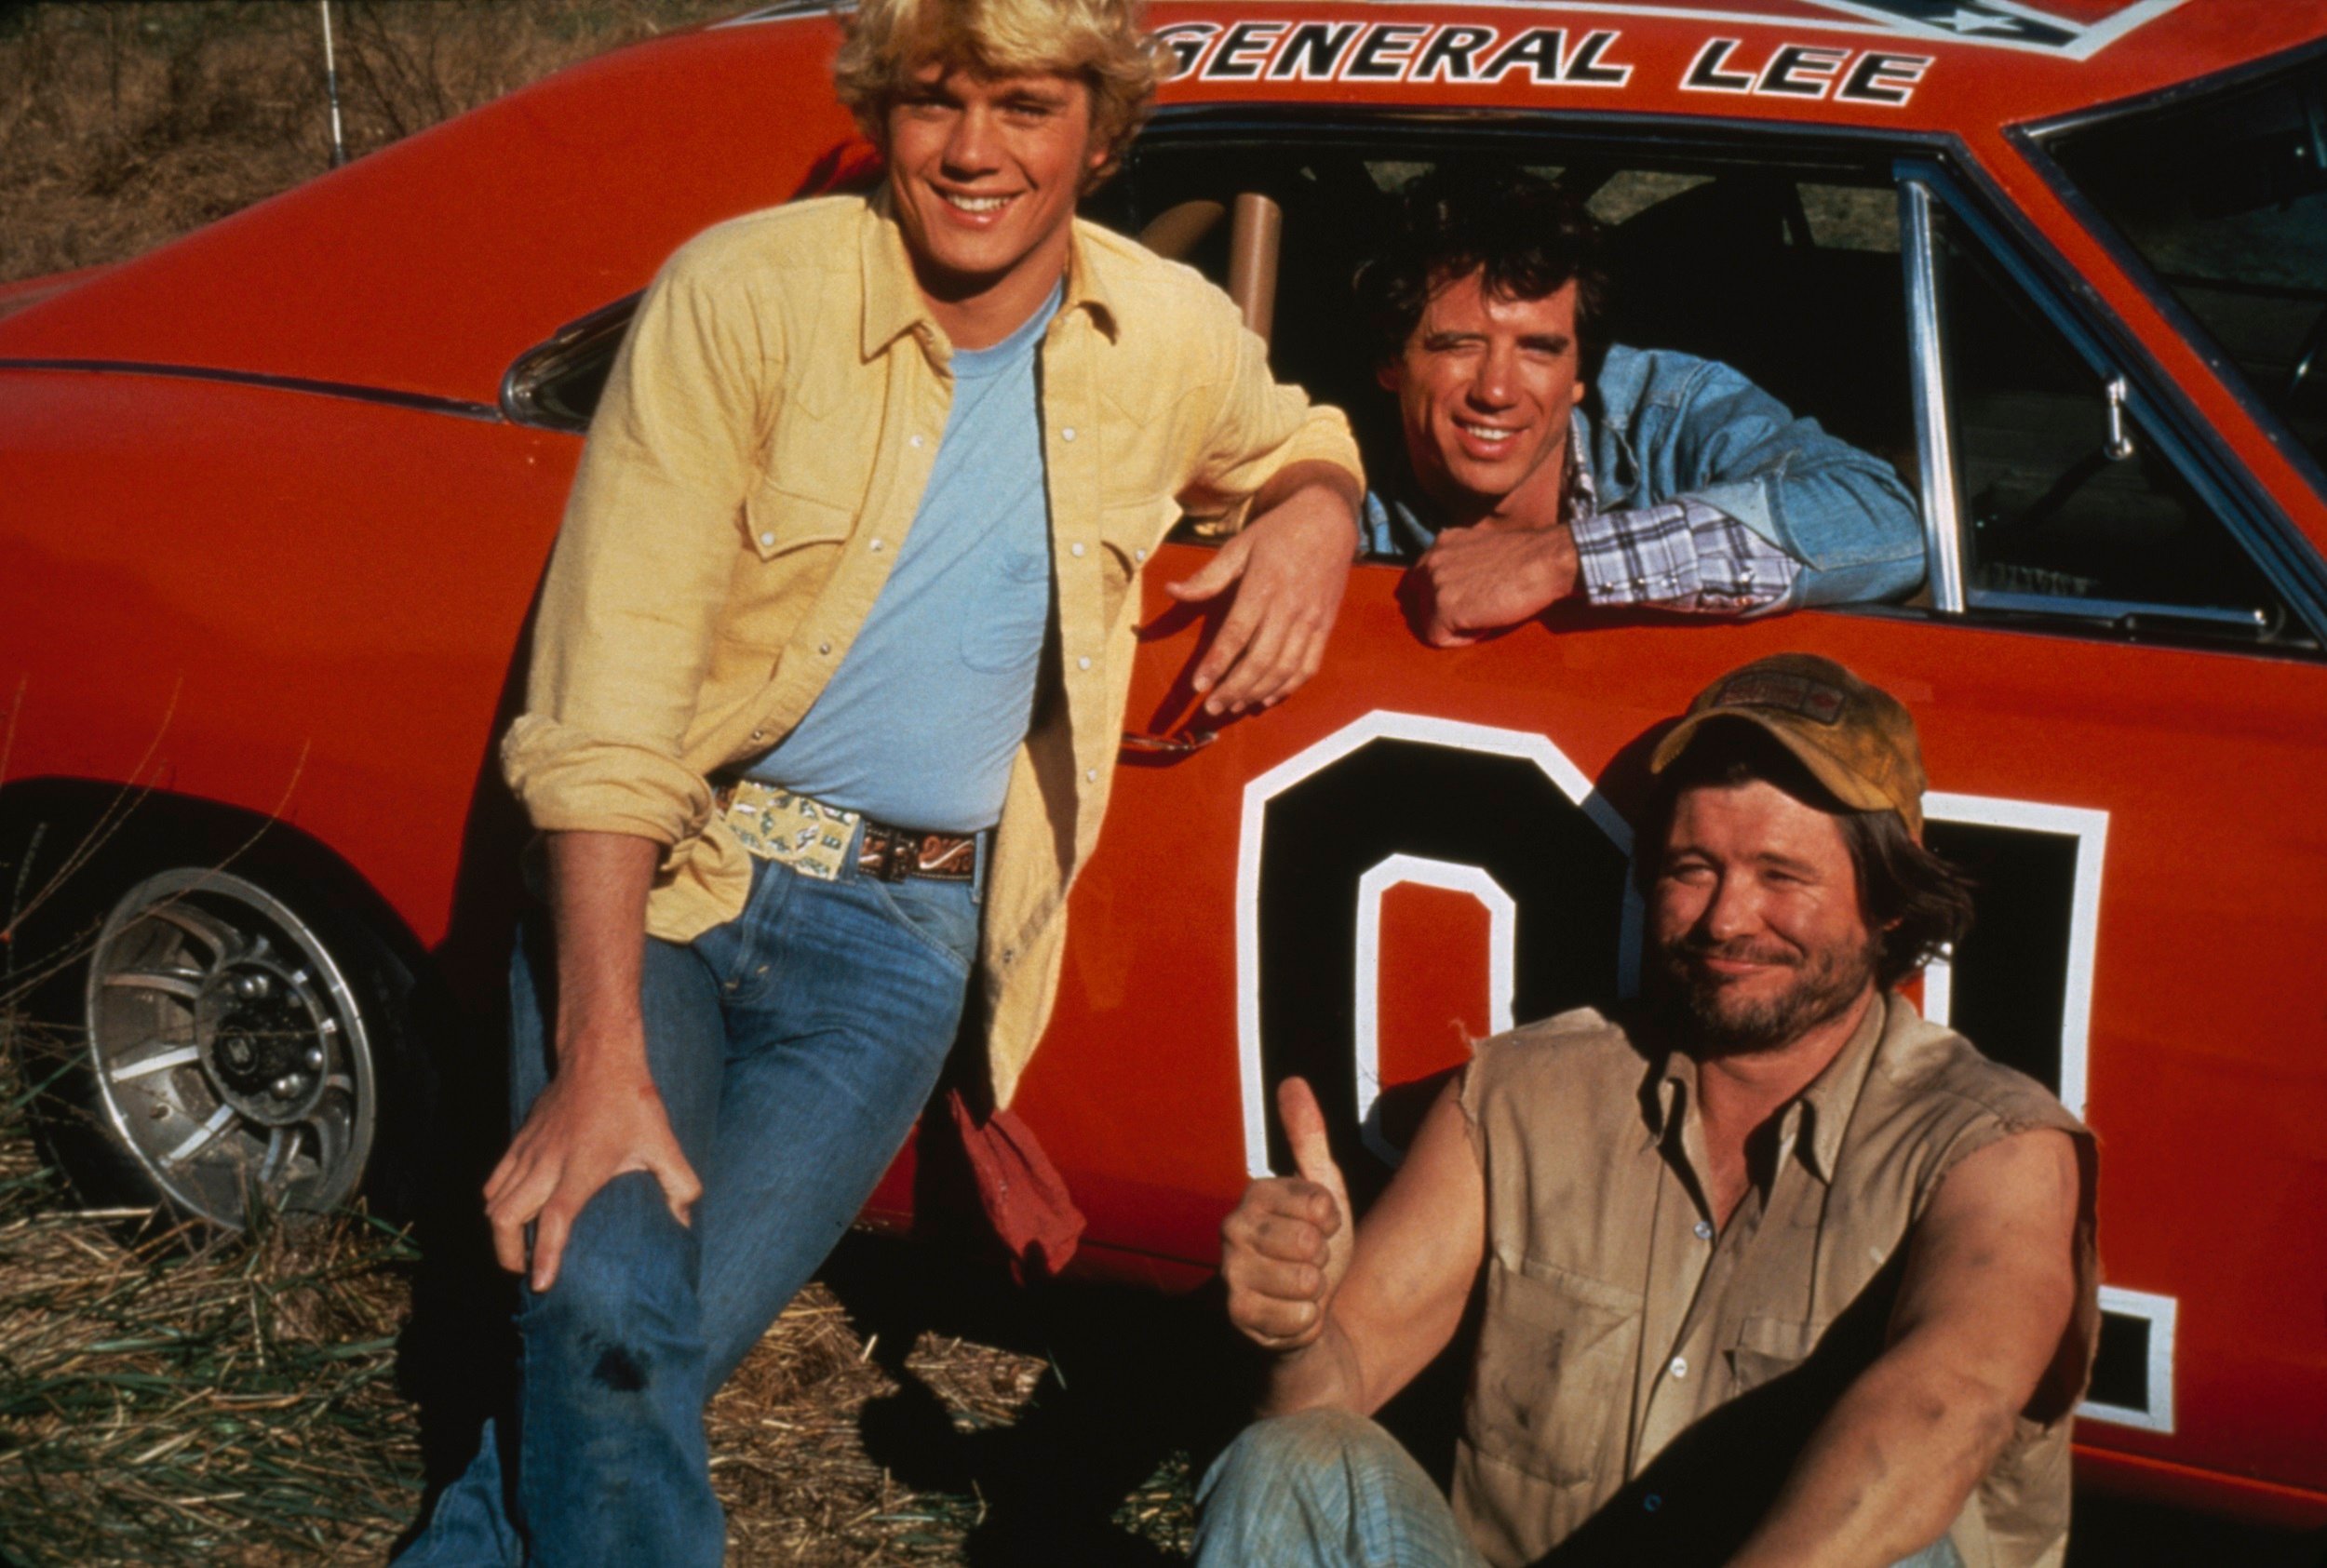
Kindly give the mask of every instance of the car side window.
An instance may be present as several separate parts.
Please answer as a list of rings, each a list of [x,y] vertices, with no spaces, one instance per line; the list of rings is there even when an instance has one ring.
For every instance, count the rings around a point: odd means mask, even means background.
[[[2040,306],[1952,212],[1934,214],[1933,238],[1950,441],[1954,451],[1966,602],[1971,610],[2059,617],[2064,628],[2168,637],[2268,639],[2295,626],[2282,601],[2130,398],[2125,382],[2095,368]]]
[[[1656,147],[1537,141],[1480,146],[1420,136],[1402,144],[1304,144],[1286,137],[1234,146],[1159,127],[1145,133],[1123,180],[1099,194],[1096,215],[1194,265],[1226,287],[1235,278],[1235,214],[1243,201],[1262,197],[1281,217],[1273,275],[1271,363],[1277,374],[1349,413],[1378,489],[1392,489],[1407,463],[1394,400],[1377,384],[1376,343],[1356,313],[1351,278],[1389,226],[1396,191],[1439,164],[1478,154],[1512,160],[1567,187],[1606,227],[1604,266],[1613,282],[1608,338],[1634,347],[1679,351],[1728,364],[1796,414],[1814,418],[1830,435],[1892,463],[1913,490],[1917,459],[1895,190],[1887,162],[1836,157],[1754,159]],[[1411,558],[1404,547],[1380,558],[1396,564]]]

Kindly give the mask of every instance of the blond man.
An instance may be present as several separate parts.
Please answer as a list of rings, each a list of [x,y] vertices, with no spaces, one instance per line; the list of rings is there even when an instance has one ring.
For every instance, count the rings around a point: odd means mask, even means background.
[[[1127,690],[1140,568],[1183,509],[1249,522],[1177,595],[1232,601],[1194,677],[1216,715],[1270,706],[1317,667],[1353,547],[1360,473],[1344,421],[1275,382],[1228,302],[1191,274],[1073,218],[1077,197],[1110,171],[1145,111],[1158,66],[1127,0],[868,0],[836,65],[838,89],[886,158],[880,194],[805,202],[724,223],[682,247],[646,295],[599,409],[545,585],[526,710],[504,744],[506,775],[547,844],[549,926],[519,943],[513,981],[513,1098],[523,1119],[485,1194],[501,1261],[526,1277],[519,1407],[443,1498],[404,1563],[717,1563],[725,1531],[709,1482],[700,1407],[829,1251],[898,1146],[938,1075],[974,974],[983,985],[993,1102],[1006,1106],[1047,1016],[1058,972],[1065,888],[1096,840]]]

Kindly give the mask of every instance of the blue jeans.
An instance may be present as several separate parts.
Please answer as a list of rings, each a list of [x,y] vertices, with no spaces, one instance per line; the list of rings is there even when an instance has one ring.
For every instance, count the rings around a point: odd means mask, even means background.
[[[1223,1453],[1201,1483],[1194,1568],[1486,1568],[1434,1482],[1392,1435],[1369,1419],[1343,1411],[1320,1409],[1254,1423]],[[1963,1568],[1961,1558],[1944,1537],[1893,1568]]]
[[[702,1407],[844,1234],[929,1096],[958,1026],[976,943],[979,896],[971,884],[918,878],[888,884],[847,869],[832,883],[759,861],[746,911],[684,946],[649,939],[641,988],[651,1069],[679,1142],[705,1186],[690,1228],[672,1220],[653,1176],[637,1172],[613,1178],[576,1218],[554,1287],[523,1294],[518,1406],[511,1423],[488,1425],[478,1455],[439,1499],[427,1528],[397,1561],[406,1568],[561,1568],[578,1564],[717,1565],[724,1553],[725,1519],[710,1487]],[[512,1103],[518,1121],[549,1080],[553,968],[545,922],[520,938],[512,971]]]

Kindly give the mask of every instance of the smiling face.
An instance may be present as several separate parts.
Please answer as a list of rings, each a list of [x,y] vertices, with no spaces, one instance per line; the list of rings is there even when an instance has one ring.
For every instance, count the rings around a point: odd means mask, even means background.
[[[1092,144],[1089,88],[1078,78],[1050,73],[991,76],[962,67],[932,63],[917,71],[888,112],[888,183],[921,290],[958,347],[980,347],[998,342],[1031,314],[1064,273],[1076,199],[1087,179],[1106,163],[1107,148]]]
[[[1778,1051],[1846,1013],[1874,992],[1878,943],[1862,910],[1855,865],[1836,818],[1759,779],[1684,788],[1675,801],[1661,867],[1649,895],[1656,981],[1693,1039],[1680,1042],[1706,1056]]]
[[[1410,463],[1424,493],[1462,525],[1495,515],[1540,525],[1557,520],[1571,411],[1586,395],[1575,324],[1577,288],[1571,281],[1547,296],[1517,300],[1488,290],[1476,272],[1436,287],[1397,360],[1379,371],[1381,384],[1397,395]]]

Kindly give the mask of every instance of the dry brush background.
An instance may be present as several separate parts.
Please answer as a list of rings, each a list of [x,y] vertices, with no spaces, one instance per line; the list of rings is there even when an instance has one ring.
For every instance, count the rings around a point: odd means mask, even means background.
[[[330,149],[319,10],[311,0],[180,0],[176,3],[0,3],[0,281],[101,263],[138,253],[327,170]],[[747,8],[747,0],[332,0],[347,150],[356,156],[618,44]]]

